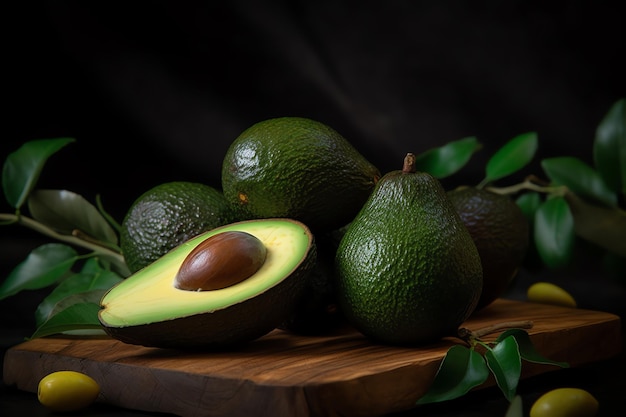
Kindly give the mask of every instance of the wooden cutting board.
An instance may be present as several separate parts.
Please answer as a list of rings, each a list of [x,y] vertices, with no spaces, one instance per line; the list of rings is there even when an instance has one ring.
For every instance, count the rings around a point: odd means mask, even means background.
[[[131,409],[172,413],[185,417],[270,415],[278,417],[309,416],[376,416],[413,408],[416,400],[426,392],[447,349],[459,340],[452,339],[420,348],[392,347],[374,344],[349,327],[333,335],[318,337],[297,336],[278,329],[239,350],[228,352],[189,353],[128,345],[104,336],[86,337],[50,337],[31,340],[10,348],[5,355],[4,366],[5,384],[36,393],[38,381],[49,372],[66,369],[83,372],[97,380],[101,387],[100,401]],[[463,326],[475,330],[505,321],[516,320],[532,320],[534,324],[528,332],[535,347],[544,357],[576,366],[613,357],[621,351],[621,326],[619,317],[608,313],[500,299],[467,321]],[[523,378],[558,369],[554,366],[522,362]],[[483,340],[493,340],[499,331]],[[483,386],[494,385],[491,379]]]

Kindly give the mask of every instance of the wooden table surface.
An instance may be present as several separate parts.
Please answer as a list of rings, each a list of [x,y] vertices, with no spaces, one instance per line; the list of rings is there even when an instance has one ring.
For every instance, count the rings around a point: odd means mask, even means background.
[[[137,410],[171,413],[185,417],[270,415],[278,416],[377,416],[413,408],[416,400],[426,392],[447,349],[459,340],[451,339],[420,348],[394,347],[374,344],[353,329],[345,328],[335,334],[321,337],[300,336],[277,330],[235,351],[221,352],[184,352],[128,345],[107,337],[83,337],[57,336],[31,340],[10,348],[4,358],[4,383],[34,393],[40,378],[55,370],[72,369],[92,375],[101,385],[100,402]],[[567,362],[574,367],[613,357],[621,352],[621,324],[618,316],[602,312],[501,299],[475,315],[463,325],[472,330],[509,320],[532,320],[533,327],[527,330],[535,347],[545,358]],[[523,361],[522,378],[554,370],[555,366],[534,364]],[[483,387],[495,384],[491,379]]]

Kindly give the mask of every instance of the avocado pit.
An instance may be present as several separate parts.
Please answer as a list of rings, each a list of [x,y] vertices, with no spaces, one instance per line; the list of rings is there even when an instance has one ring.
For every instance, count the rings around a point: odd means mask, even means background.
[[[267,250],[264,244],[256,237],[248,233],[240,231],[226,231],[215,235],[203,241],[191,251],[183,261],[174,281],[174,285],[177,289],[192,291],[209,291],[229,287],[243,281],[256,273],[265,262]]]

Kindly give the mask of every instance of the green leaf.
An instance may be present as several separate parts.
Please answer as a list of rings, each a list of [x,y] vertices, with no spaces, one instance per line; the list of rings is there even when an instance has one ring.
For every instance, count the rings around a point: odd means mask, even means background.
[[[98,319],[98,313],[100,309],[99,302],[84,300],[99,300],[104,292],[102,291],[94,291],[87,294],[76,294],[71,296],[64,300],[64,304],[59,304],[59,310],[52,313],[49,319],[36,329],[31,338],[37,338],[75,330],[96,329],[103,329]]]
[[[433,382],[427,393],[418,400],[417,405],[445,401],[460,397],[468,392],[473,388],[484,383],[490,374],[485,361],[479,353],[472,349],[459,345],[454,345],[448,350],[441,363],[438,371]]]
[[[486,167],[486,177],[483,183],[495,181],[518,171],[531,162],[536,152],[538,145],[538,141],[537,134],[533,132],[523,134],[519,135],[512,139],[499,149],[488,161]]]
[[[539,193],[532,191],[521,194],[516,200],[516,203],[520,208],[527,219],[531,225],[534,221],[535,214],[541,204],[542,199]]]
[[[563,362],[553,361],[542,356],[535,348],[526,330],[514,328],[515,329],[509,329],[500,334],[495,343],[498,343],[509,337],[514,337],[518,345],[520,355],[522,359],[531,362],[541,364],[555,365],[564,368],[568,368],[570,364]]]
[[[582,238],[609,251],[626,259],[626,212],[618,207],[612,208],[590,204],[583,200],[573,193],[567,192],[565,197],[573,216],[575,233]]]
[[[59,283],[49,295],[40,303],[35,312],[35,319],[38,326],[44,323],[50,316],[58,303],[65,298],[71,295],[96,290],[106,290],[123,280],[120,276],[111,271],[103,269],[99,266],[97,258],[91,258],[86,263],[80,273],[75,274]]]
[[[617,204],[617,196],[605,183],[598,172],[588,165],[579,159],[574,157],[556,157],[542,160],[541,165],[553,184],[567,186],[571,191],[580,196],[603,204],[610,207],[615,207]]]
[[[420,154],[416,158],[416,168],[418,171],[427,172],[439,179],[449,176],[457,172],[467,164],[473,154],[482,147],[475,137],[468,137],[463,139],[451,142],[441,147],[430,149]]]
[[[519,195],[519,196],[515,201],[522,211],[528,222],[529,232],[529,246],[523,260],[523,267],[530,271],[536,271],[542,268],[544,264],[539,255],[535,244],[531,244],[535,241],[534,232],[534,227],[535,215],[543,200],[543,196],[539,193],[534,191],[527,191]]]
[[[94,205],[78,194],[65,190],[34,190],[28,199],[28,207],[32,217],[45,225],[65,234],[72,234],[73,231],[78,230],[100,241],[115,245],[119,242],[117,235],[111,226]]]
[[[0,300],[15,294],[23,290],[30,290],[44,288],[53,284],[64,277],[78,259],[76,251],[71,247],[63,244],[55,243],[49,243],[41,246],[33,250],[26,259],[16,266],[4,282],[0,286]]]
[[[101,264],[101,259],[97,257],[94,257],[87,259],[80,271],[81,274],[93,275],[98,274],[106,270],[106,268],[103,268]]]
[[[511,401],[515,395],[521,374],[521,357],[516,339],[512,336],[508,336],[495,345],[493,348],[487,349],[485,356],[488,366],[494,376],[499,387],[507,399]]]
[[[96,205],[98,210],[116,232],[118,235],[122,232],[122,227],[120,223],[115,220],[104,208],[102,204],[101,198],[99,194],[97,194],[96,197]]]
[[[35,140],[24,143],[20,148],[8,155],[3,166],[2,179],[3,190],[7,201],[13,208],[18,209],[23,205],[31,191],[33,190],[39,178],[41,172],[48,158],[68,144],[75,140],[71,138],[60,138],[58,139],[47,139]]]
[[[558,269],[570,263],[573,252],[575,237],[573,216],[566,201],[563,197],[554,197],[548,199],[541,204],[536,213],[533,231],[534,231],[535,244],[539,254],[544,263],[549,267],[553,269]]]
[[[52,310],[49,319],[70,307],[77,304],[91,303],[99,305],[101,299],[108,289],[93,289],[77,293],[71,294],[63,298],[57,302]],[[94,317],[91,315],[85,316],[86,322],[94,322]]]
[[[594,142],[593,151],[594,164],[603,180],[610,188],[616,192],[620,192],[626,195],[626,99],[621,99],[614,104],[596,129],[596,134]]]

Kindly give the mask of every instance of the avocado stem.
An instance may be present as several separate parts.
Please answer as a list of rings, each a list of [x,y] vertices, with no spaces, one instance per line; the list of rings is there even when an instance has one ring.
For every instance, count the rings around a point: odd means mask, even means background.
[[[414,154],[412,153],[407,153],[404,159],[403,164],[402,172],[405,173],[415,173],[416,171],[416,158]]]
[[[529,329],[533,327],[533,322],[529,320],[523,320],[521,321],[510,321],[498,323],[473,331],[466,328],[460,328],[456,335],[470,345],[474,340],[479,340],[483,337],[494,332],[504,329],[514,328]]]
[[[130,275],[128,268],[122,255],[113,249],[91,241],[82,239],[74,231],[74,235],[66,235],[59,233],[52,229],[35,220],[20,214],[14,214],[0,213],[0,220],[5,224],[17,224],[28,228],[51,238],[92,251],[108,260],[117,267],[118,271],[124,276]]]
[[[528,176],[523,182],[505,187],[496,187],[481,183],[475,188],[484,188],[489,191],[496,193],[496,194],[509,195],[515,194],[521,191],[527,190],[532,191],[559,196],[563,196],[567,193],[568,189],[566,186],[551,186],[544,181],[534,176]]]

